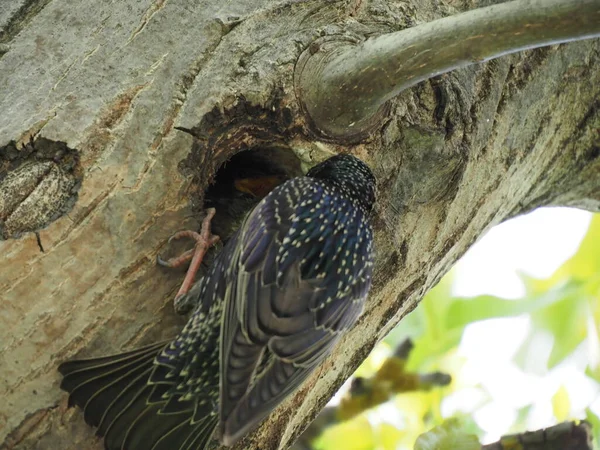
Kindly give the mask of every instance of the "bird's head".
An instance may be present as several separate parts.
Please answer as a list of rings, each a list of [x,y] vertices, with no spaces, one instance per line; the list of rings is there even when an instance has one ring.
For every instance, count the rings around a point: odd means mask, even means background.
[[[359,159],[349,154],[339,154],[328,159],[320,163],[312,168],[307,172],[306,176],[319,179],[326,180],[337,186],[359,202],[364,207],[367,212],[371,212],[374,206],[376,199],[376,181],[374,176],[369,167]]]

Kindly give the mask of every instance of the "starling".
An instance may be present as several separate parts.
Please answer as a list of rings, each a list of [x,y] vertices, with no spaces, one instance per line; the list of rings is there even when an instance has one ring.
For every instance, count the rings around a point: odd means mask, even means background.
[[[370,286],[373,263],[373,240],[369,217],[375,201],[375,179],[367,166],[352,155],[337,155],[312,168],[305,177],[293,178],[278,186],[257,204],[217,257],[208,272],[180,296],[196,307],[178,338],[114,356],[63,363],[59,368],[64,377],[60,387],[70,392],[69,405],[77,404],[83,409],[86,422],[98,428],[96,433],[104,437],[106,450],[201,450],[208,447],[213,433],[224,445],[232,445],[252,429],[304,381],[329,353],[344,331],[352,326],[360,314]],[[205,220],[201,248],[215,238],[208,235]]]

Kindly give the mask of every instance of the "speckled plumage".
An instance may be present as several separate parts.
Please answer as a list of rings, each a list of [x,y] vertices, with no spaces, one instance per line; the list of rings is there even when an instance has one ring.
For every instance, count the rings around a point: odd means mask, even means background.
[[[256,206],[224,248],[209,271],[186,295],[198,305],[184,329],[175,340],[130,353],[102,359],[64,363],[60,369],[65,376],[61,387],[71,392],[70,401],[84,408],[86,422],[99,427],[98,434],[104,435],[107,450],[126,449],[204,449],[218,423],[220,441],[230,446],[259,423],[288,395],[295,390],[328,354],[343,332],[352,326],[361,312],[370,286],[373,261],[372,233],[368,218],[375,199],[375,181],[368,167],[350,155],[338,155],[316,166],[304,177],[292,179],[277,187]]]

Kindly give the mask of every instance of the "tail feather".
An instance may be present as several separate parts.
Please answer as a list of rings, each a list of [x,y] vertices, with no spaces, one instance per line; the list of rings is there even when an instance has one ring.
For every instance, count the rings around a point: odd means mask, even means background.
[[[155,359],[168,342],[161,342],[150,346],[116,355],[93,359],[64,362],[58,369],[64,376],[60,387],[69,392],[69,405],[77,405],[83,409],[85,422],[98,428],[95,433],[104,437],[105,450],[203,450],[208,446],[218,421],[217,413],[210,400],[189,398],[182,402],[182,394],[177,388],[182,380],[172,376],[175,369]]]
[[[78,384],[88,381],[97,372],[91,373],[92,370],[100,372],[104,369],[110,371],[110,369],[144,356],[151,360],[164,348],[168,341],[164,341],[126,352],[108,356],[96,358],[67,361],[59,365],[58,370],[64,377],[61,383],[61,389],[71,392]]]
[[[218,417],[215,413],[215,415],[210,417],[205,420],[201,427],[197,428],[190,436],[182,448],[182,450],[189,450],[204,449],[207,445],[213,434],[218,422]]]
[[[168,434],[162,437],[150,450],[171,450],[175,449],[184,450],[190,450],[205,449],[211,438],[218,422],[218,418],[216,414],[211,414],[201,421],[194,424],[188,422],[179,427],[175,428]]]
[[[183,428],[189,423],[190,411],[184,411],[180,413],[167,414],[163,414],[159,410],[161,405],[152,405],[141,412],[132,422],[126,434],[124,445],[125,448],[142,448],[147,449],[165,435],[177,428]],[[151,420],[155,416],[159,416],[160,420]],[[172,440],[169,445],[173,446]]]
[[[116,355],[94,359],[69,361],[60,365],[58,369],[64,376],[60,387],[70,393],[69,406],[77,405],[84,410],[86,422],[94,426],[98,426],[108,406],[119,396],[127,393],[130,389],[125,389],[133,379],[146,369],[150,368],[155,357],[166,343],[163,342],[136,350]]]
[[[84,417],[87,423],[98,427],[97,434],[105,437],[105,450],[196,450],[203,449],[208,445],[217,423],[217,415],[212,406],[202,407],[196,411],[200,420],[196,420],[194,407],[186,407],[181,403],[179,411],[174,407],[178,402],[169,393],[169,386],[177,380],[161,379],[159,370],[156,382],[149,380],[156,367],[155,359],[167,343],[162,342],[150,346],[120,354],[101,358],[65,362],[59,366],[59,370],[64,376],[60,387],[70,393],[69,405],[77,405],[84,410]]]
[[[130,367],[128,372],[116,379],[110,384],[98,390],[91,395],[84,407],[84,417],[86,422],[93,426],[99,426],[103,422],[109,422],[113,420],[116,415],[117,410],[115,406],[121,397],[126,398],[144,387],[152,367],[152,361],[143,361],[138,366]],[[91,382],[89,386],[86,385],[88,391],[94,388]],[[73,392],[77,394],[81,388]]]
[[[124,445],[127,435],[132,423],[142,414],[148,409],[156,408],[156,406],[151,406],[147,404],[147,398],[151,392],[153,386],[145,385],[142,389],[137,392],[126,406],[114,419],[107,429],[105,437],[105,447],[109,450],[118,450],[127,449]]]
[[[175,448],[182,450],[182,444],[185,440],[189,432],[190,425],[189,422],[185,422],[173,427],[159,439],[156,442],[151,448],[151,450],[169,450]]]

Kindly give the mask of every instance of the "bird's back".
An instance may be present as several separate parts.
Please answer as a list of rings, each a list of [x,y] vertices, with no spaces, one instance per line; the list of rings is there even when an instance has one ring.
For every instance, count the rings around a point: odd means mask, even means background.
[[[260,421],[288,395],[298,387],[329,352],[341,334],[353,324],[360,313],[370,285],[372,266],[372,234],[365,209],[344,190],[326,180],[303,177],[288,181],[271,192],[250,214],[238,234],[239,259],[231,294],[226,299],[222,326],[220,415],[222,442],[230,445]]]

